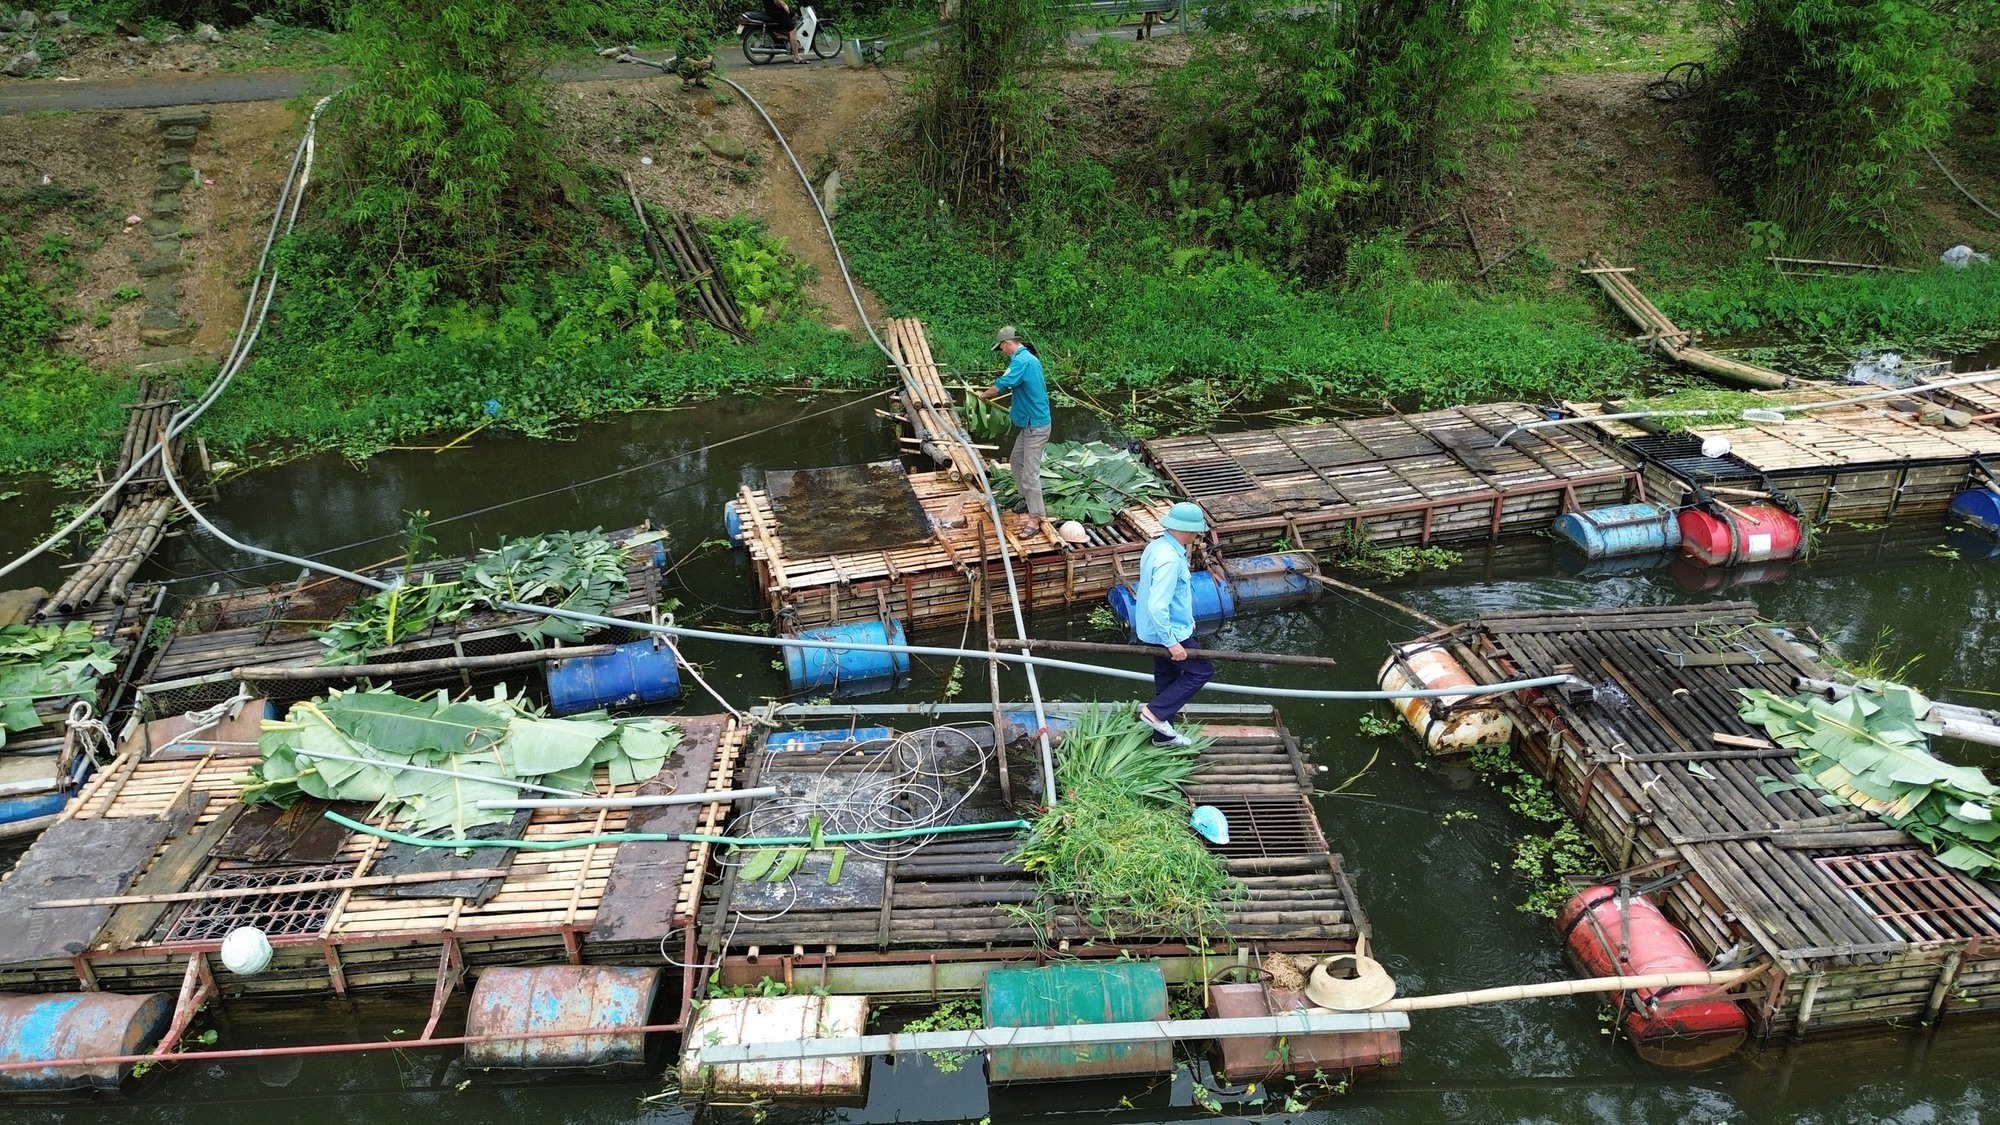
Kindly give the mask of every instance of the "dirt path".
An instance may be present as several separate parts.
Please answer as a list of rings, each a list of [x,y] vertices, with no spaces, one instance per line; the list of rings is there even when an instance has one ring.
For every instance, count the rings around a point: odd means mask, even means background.
[[[797,158],[819,189],[826,169],[837,166],[850,176],[855,165],[851,152],[873,145],[900,95],[900,86],[875,70],[850,70],[833,63],[798,66],[776,64],[762,67],[737,66],[728,74],[764,106],[785,136]],[[853,301],[842,282],[839,267],[818,214],[799,179],[780,154],[767,171],[754,209],[793,253],[816,268],[815,298],[825,307],[828,324],[858,332]],[[856,283],[865,309],[880,331],[887,313],[878,296]]]

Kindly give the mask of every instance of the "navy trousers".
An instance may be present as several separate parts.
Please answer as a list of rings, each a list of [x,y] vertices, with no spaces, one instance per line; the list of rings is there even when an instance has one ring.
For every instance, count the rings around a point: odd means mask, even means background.
[[[1194,645],[1183,643],[1189,654],[1187,660],[1177,662],[1165,656],[1154,656],[1156,695],[1147,707],[1152,715],[1165,722],[1171,722],[1204,685],[1216,675],[1214,662],[1199,657]]]

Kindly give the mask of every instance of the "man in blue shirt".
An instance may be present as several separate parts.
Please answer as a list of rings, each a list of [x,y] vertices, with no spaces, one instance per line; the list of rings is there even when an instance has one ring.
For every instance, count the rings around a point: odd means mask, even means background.
[[[1042,363],[1012,325],[998,329],[994,349],[1008,358],[1008,367],[992,387],[974,392],[990,401],[1011,390],[1013,395],[1009,413],[1010,421],[1019,431],[1010,455],[1010,468],[1028,517],[1018,531],[1022,536],[1037,536],[1042,533],[1045,510],[1040,474],[1041,461],[1052,431],[1052,419]]]
[[[1141,719],[1154,729],[1155,745],[1189,745],[1192,741],[1171,724],[1175,716],[1216,673],[1213,662],[1193,656],[1187,643],[1194,633],[1191,574],[1187,547],[1209,530],[1200,506],[1186,501],[1176,503],[1161,521],[1166,532],[1147,546],[1142,553],[1132,624],[1140,641],[1168,649],[1168,656],[1154,656],[1156,696],[1139,711]]]

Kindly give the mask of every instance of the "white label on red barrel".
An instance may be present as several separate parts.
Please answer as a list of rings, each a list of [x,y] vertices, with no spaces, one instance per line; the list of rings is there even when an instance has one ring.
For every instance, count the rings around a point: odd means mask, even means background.
[[[1753,533],[1748,536],[1748,554],[1751,558],[1768,557],[1772,551],[1773,537],[1770,533]]]

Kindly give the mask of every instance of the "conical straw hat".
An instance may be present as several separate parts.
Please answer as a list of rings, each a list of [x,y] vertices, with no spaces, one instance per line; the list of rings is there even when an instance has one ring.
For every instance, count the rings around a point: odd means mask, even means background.
[[[1361,954],[1338,954],[1323,961],[1312,970],[1305,990],[1308,998],[1317,1006],[1337,1011],[1365,1011],[1381,1004],[1396,996],[1396,984],[1378,962]],[[1329,969],[1344,969],[1351,967],[1355,974],[1351,979],[1334,975]]]

